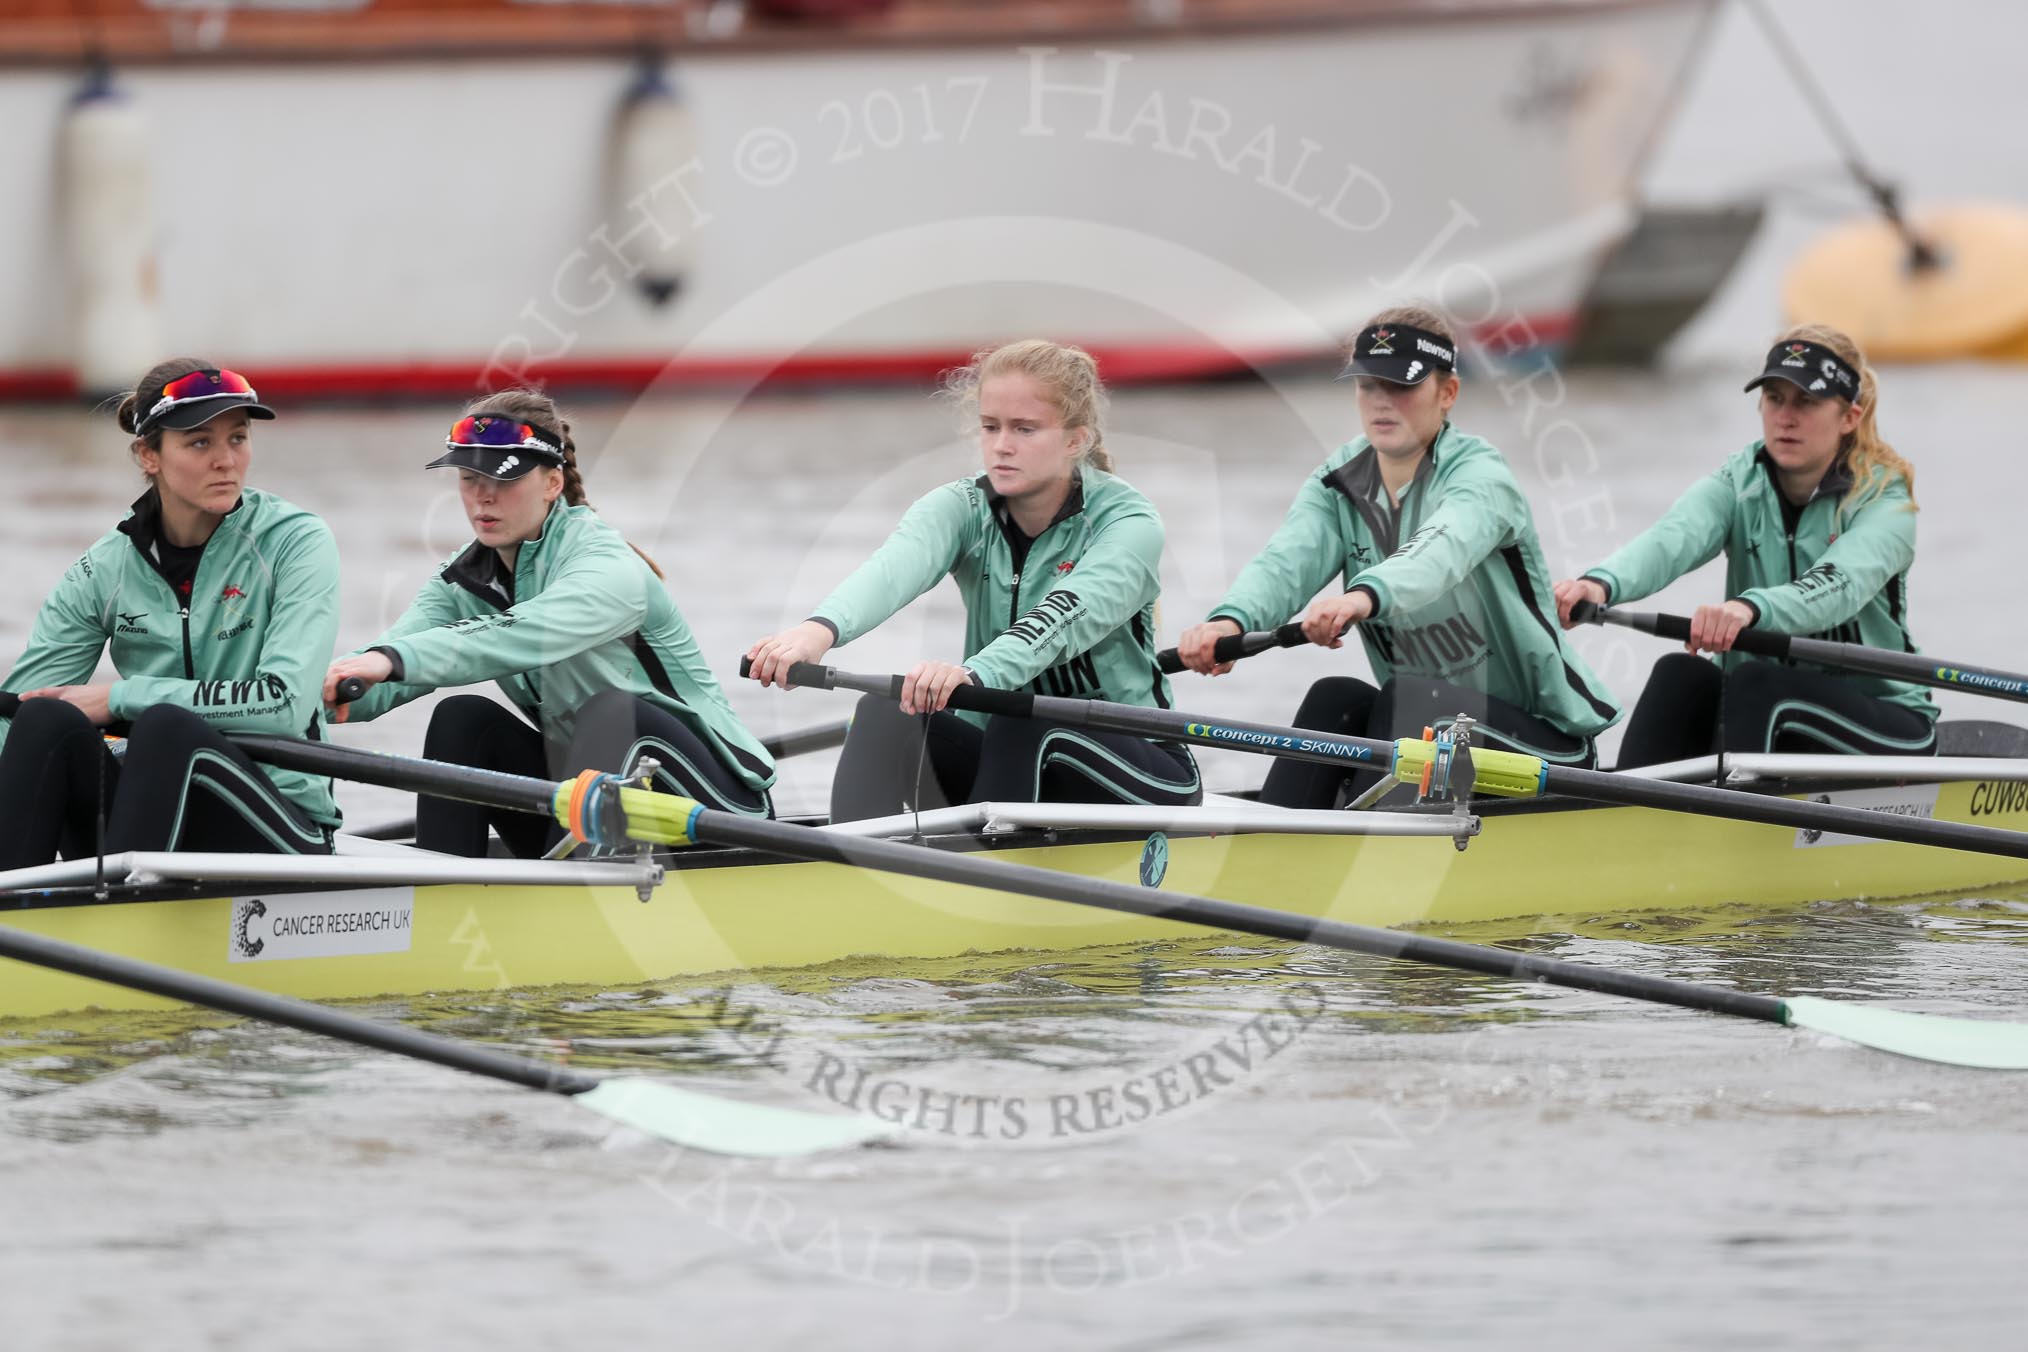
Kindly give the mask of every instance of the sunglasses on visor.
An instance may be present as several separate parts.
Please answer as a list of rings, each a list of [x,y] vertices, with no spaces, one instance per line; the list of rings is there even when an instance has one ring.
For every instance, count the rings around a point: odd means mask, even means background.
[[[165,414],[179,406],[197,401],[231,397],[241,402],[257,403],[257,394],[244,376],[230,370],[202,369],[173,379],[163,386],[160,395],[141,421],[140,430],[146,430]]]
[[[542,430],[531,425],[493,416],[467,416],[455,423],[446,442],[447,449],[478,448],[497,450],[527,450],[544,459],[562,463],[562,445]]]

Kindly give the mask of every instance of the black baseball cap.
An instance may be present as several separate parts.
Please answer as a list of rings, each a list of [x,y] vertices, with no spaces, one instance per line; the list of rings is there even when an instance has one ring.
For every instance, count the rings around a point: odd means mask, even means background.
[[[1456,368],[1456,349],[1452,341],[1432,332],[1405,324],[1375,324],[1363,329],[1354,340],[1351,357],[1346,369],[1346,374],[1369,376],[1404,385],[1419,384],[1436,371],[1454,372]]]
[[[1750,392],[1772,379],[1786,380],[1809,395],[1838,397],[1856,403],[1861,387],[1860,375],[1833,350],[1821,344],[1802,340],[1777,342],[1769,351],[1763,372],[1745,385],[1744,390]]]
[[[449,467],[470,470],[504,482],[518,479],[540,465],[562,468],[566,463],[561,442],[544,429],[500,414],[461,417],[446,439],[447,453],[430,462],[425,468]]]

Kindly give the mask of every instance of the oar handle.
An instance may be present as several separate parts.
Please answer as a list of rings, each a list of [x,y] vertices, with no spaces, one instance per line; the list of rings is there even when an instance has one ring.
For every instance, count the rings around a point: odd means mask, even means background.
[[[1581,601],[1572,606],[1572,619],[1578,623],[1608,624],[1631,629],[1668,640],[1688,642],[1692,623],[1687,616],[1619,611],[1598,606],[1590,601]],[[1749,628],[1741,631],[1734,639],[1733,650],[1759,656],[1782,658],[1790,657],[1793,639],[1790,635]]]
[[[1833,641],[1747,629],[1735,637],[1734,650],[1760,656],[1789,659],[1921,685],[1954,690],[2028,703],[2028,675],[1947,662],[1923,655]],[[1613,624],[1670,639],[1687,640],[1690,621],[1684,617],[1602,609],[1582,601],[1572,608],[1574,621]]]
[[[1213,652],[1214,661],[1220,664],[1240,660],[1274,648],[1299,646],[1307,641],[1300,623],[1292,621],[1273,630],[1244,632],[1240,634],[1223,636],[1215,642]],[[1185,669],[1178,648],[1168,648],[1157,653],[1157,662],[1165,674],[1177,674]]]
[[[851,690],[899,699],[904,679],[901,675],[860,675],[817,664],[793,663],[788,670],[785,681],[791,686],[831,690]],[[994,689],[973,684],[959,687],[952,692],[948,703],[950,707],[986,713],[1026,718],[1034,716],[1036,696],[1029,693]],[[751,661],[742,657],[739,674],[744,678],[751,677]]]
[[[20,696],[13,692],[0,692],[0,718],[11,718],[17,713],[20,702]]]
[[[361,698],[368,688],[367,682],[361,677],[354,676],[341,679],[336,685],[334,693],[334,705],[348,704]]]
[[[1229,720],[1210,721],[1174,710],[1125,705],[1093,699],[1049,696],[966,685],[951,692],[950,707],[1013,717],[1038,718],[1068,725],[1394,774],[1409,768],[1418,776],[1432,744],[1418,741],[1395,742]],[[1484,792],[1528,797],[1540,792],[1541,761],[1522,754],[1485,749],[1474,752],[1475,787]],[[790,686],[851,690],[898,699],[902,677],[853,673],[815,664],[793,664],[785,676]],[[742,675],[750,674],[750,665],[742,662]]]

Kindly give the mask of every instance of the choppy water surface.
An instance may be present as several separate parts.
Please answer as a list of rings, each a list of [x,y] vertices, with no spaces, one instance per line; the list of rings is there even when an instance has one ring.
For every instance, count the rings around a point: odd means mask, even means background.
[[[1997,1344],[2022,1313],[2014,1260],[2028,1080],[1905,1062],[1805,1034],[1305,950],[1204,941],[1050,960],[971,957],[904,972],[838,969],[701,990],[513,991],[373,1007],[371,1013],[593,1066],[662,1073],[740,1096],[807,1105],[854,1091],[905,1126],[904,1144],[770,1166],[671,1151],[555,1099],[207,1015],[99,1016],[10,1034],[0,1064],[4,1267],[14,1345],[35,1347],[474,1345],[569,1347],[615,1338],[932,1347],[1044,1340],[1116,1347],[1436,1344],[1702,1346],[1733,1333],[1781,1346]],[[1994,1017],[2028,999],[2028,904],[2004,897],[1963,903],[1615,918],[1545,934],[1490,927],[1462,935],[1657,974]],[[1126,1123],[1134,1085],[1157,1110]]]

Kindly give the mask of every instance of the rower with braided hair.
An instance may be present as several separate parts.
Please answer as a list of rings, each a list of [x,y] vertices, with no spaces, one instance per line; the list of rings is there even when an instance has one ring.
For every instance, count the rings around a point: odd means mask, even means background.
[[[428,466],[454,468],[474,540],[442,564],[404,615],[365,649],[330,664],[323,688],[335,722],[371,719],[432,690],[493,680],[513,709],[478,695],[453,695],[433,710],[423,752],[429,759],[551,779],[589,768],[628,773],[643,756],[657,761],[655,785],[726,811],[771,816],[772,758],[733,713],[654,563],[590,509],[569,426],[546,394],[511,388],[473,403],[451,429],[445,452]],[[544,854],[560,836],[559,827],[532,817],[424,796],[417,806],[417,845],[449,854],[484,855],[490,826],[518,857]],[[337,705],[337,684],[352,676],[368,683],[363,698]]]

